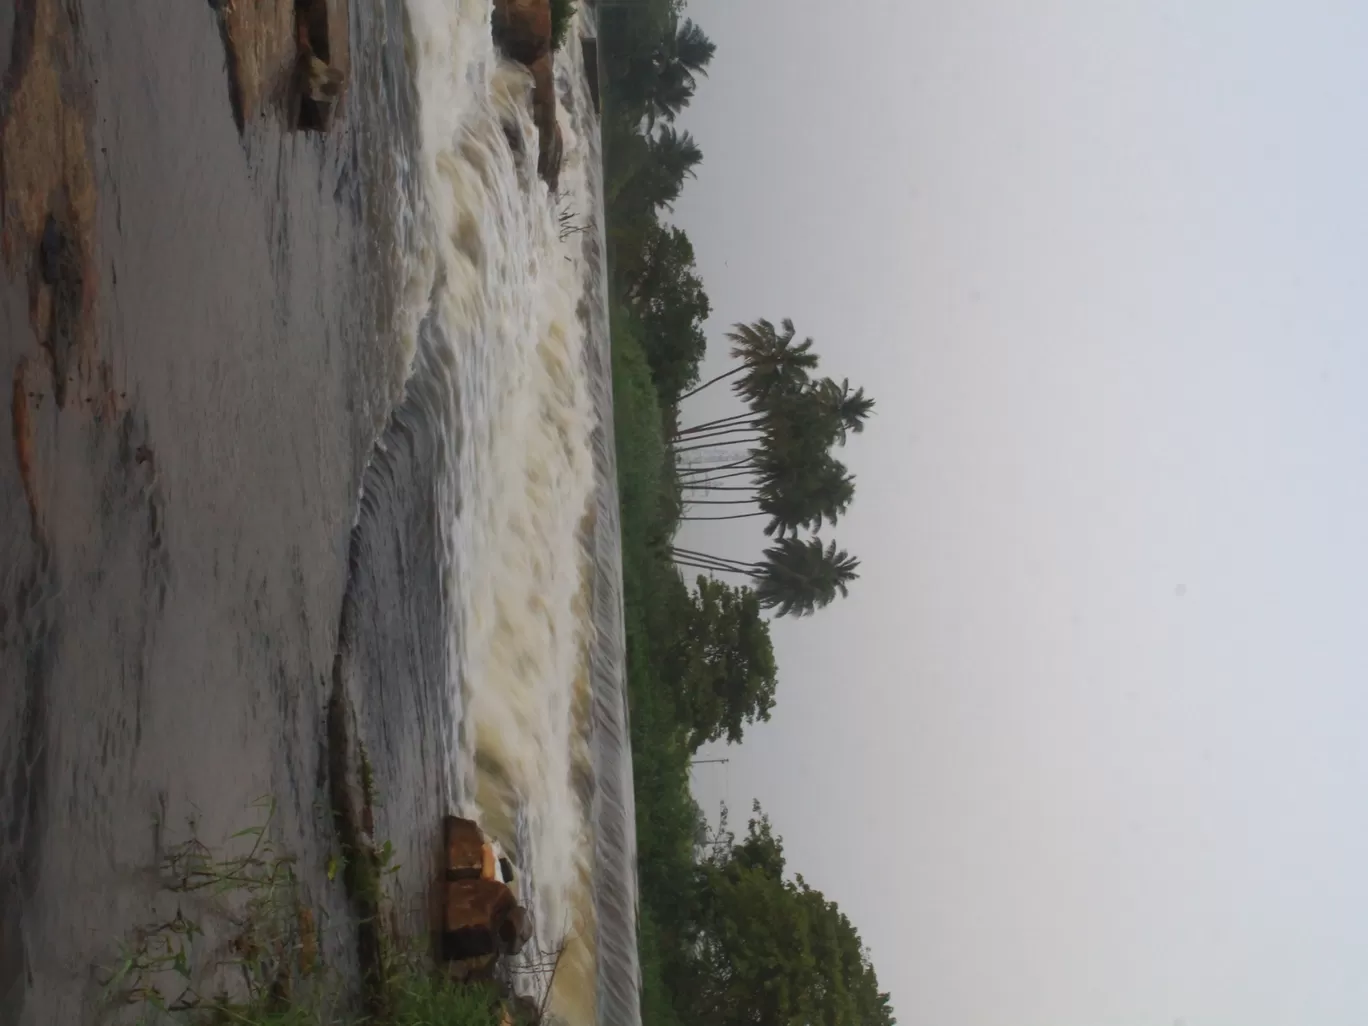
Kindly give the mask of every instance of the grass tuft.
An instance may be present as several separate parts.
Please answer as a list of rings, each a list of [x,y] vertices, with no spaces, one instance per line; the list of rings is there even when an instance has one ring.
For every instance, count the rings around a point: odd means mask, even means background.
[[[233,835],[227,844],[247,848],[242,854],[225,855],[202,842],[191,823],[191,839],[168,850],[160,868],[166,902],[175,901],[174,916],[139,927],[121,947],[117,961],[107,968],[103,982],[106,1008],[133,1010],[139,1024],[182,1024],[186,1026],[499,1026],[504,1016],[503,1000],[493,985],[463,983],[444,976],[421,950],[382,936],[376,913],[384,899],[383,880],[394,869],[389,842],[348,861],[348,869],[366,888],[352,899],[370,914],[357,928],[376,944],[371,967],[361,951],[366,1008],[356,1009],[354,986],[320,962],[318,929],[314,912],[301,901],[292,857],[277,848],[269,832],[276,805],[267,799],[256,804],[265,819]],[[367,806],[375,798],[368,764],[363,765]]]

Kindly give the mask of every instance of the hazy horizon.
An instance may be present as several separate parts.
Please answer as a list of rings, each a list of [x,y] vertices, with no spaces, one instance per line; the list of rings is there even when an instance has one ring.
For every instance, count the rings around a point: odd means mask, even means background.
[[[705,155],[673,218],[690,233],[714,308],[705,378],[725,364],[724,330],[733,321],[789,317],[818,344],[824,372],[866,386],[880,402],[868,431],[841,454],[859,477],[855,507],[830,535],[865,561],[851,597],[809,619],[774,624],[781,676],[775,716],[694,776],[707,811],[727,797],[739,827],[757,796],[784,838],[792,867],[839,902],[863,933],[902,1026],[1349,1026],[1368,1021],[1368,985],[1352,952],[1368,949],[1368,819],[1358,794],[1365,779],[1365,652],[1368,393],[1368,146],[1354,138],[1368,95],[1368,8],[1347,4],[865,3],[854,17],[822,2],[689,0],[687,11],[718,44],[716,59],[681,121]],[[756,524],[690,525],[692,546],[741,557],[759,548]],[[715,389],[687,407],[697,420],[726,405]]]

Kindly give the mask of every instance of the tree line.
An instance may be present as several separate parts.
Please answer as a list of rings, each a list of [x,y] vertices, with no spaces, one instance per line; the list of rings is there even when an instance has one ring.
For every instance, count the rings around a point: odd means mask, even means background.
[[[821,531],[836,525],[855,499],[855,477],[838,456],[849,440],[863,432],[876,404],[859,386],[819,374],[819,356],[790,320],[737,323],[724,336],[734,366],[704,383],[699,380],[712,310],[688,235],[667,218],[704,156],[695,139],[675,123],[706,75],[717,48],[678,0],[640,0],[600,8],[607,229],[614,323],[615,389],[634,387],[619,380],[618,351],[639,346],[652,398],[619,396],[657,411],[658,491],[626,488],[623,511],[625,592],[640,869],[643,1018],[648,1026],[802,1024],[892,1026],[893,1015],[857,931],[836,906],[787,870],[781,843],[759,810],[740,843],[724,827],[711,831],[689,791],[688,760],[706,742],[740,743],[749,724],[769,718],[776,699],[778,669],[770,636],[771,617],[807,617],[846,594],[858,575],[859,561]],[[738,535],[760,541],[755,558],[743,559],[683,547],[675,537],[682,522],[733,521]],[[619,472],[654,483],[653,447],[619,429]],[[740,413],[687,423],[690,398],[723,387],[742,403]]]

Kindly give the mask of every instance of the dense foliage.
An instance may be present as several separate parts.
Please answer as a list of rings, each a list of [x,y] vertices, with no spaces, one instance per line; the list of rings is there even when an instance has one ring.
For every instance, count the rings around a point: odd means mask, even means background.
[[[844,594],[858,562],[831,542],[796,537],[799,530],[836,519],[853,496],[853,479],[830,450],[861,429],[872,403],[847,385],[809,377],[818,362],[809,341],[797,342],[791,323],[738,326],[729,338],[743,365],[727,375],[750,408],[738,416],[680,431],[678,404],[698,383],[710,306],[687,234],[661,220],[702,160],[696,141],[673,125],[714,55],[714,45],[682,11],[682,0],[644,0],[600,8],[600,45],[612,307],[613,368],[622,525],[628,676],[638,835],[643,1020],[647,1026],[892,1026],[893,1015],[856,929],[834,904],[787,870],[781,842],[759,811],[740,844],[722,827],[711,832],[689,789],[689,759],[707,741],[741,742],[748,724],[768,719],[775,702],[778,674],[765,613],[803,616]],[[673,547],[680,521],[729,489],[756,502],[772,537],[761,561],[744,563]],[[739,443],[749,451],[732,465],[712,452]],[[715,579],[713,573],[740,575],[739,585]],[[709,574],[687,582],[680,569]]]
[[[563,46],[567,38],[571,22],[576,10],[576,6],[572,0],[550,0],[550,5],[552,36],[552,48],[557,51]]]

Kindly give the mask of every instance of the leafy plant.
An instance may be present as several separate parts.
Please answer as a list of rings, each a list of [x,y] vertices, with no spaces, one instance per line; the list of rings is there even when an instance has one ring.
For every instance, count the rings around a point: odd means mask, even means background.
[[[250,847],[241,854],[226,856],[215,852],[198,837],[192,822],[190,839],[169,849],[159,867],[165,891],[177,898],[173,917],[139,926],[121,947],[118,963],[109,968],[103,987],[110,1004],[139,1006],[160,1013],[201,1011],[231,1018],[279,1000],[294,977],[311,975],[317,968],[318,939],[313,914],[298,898],[293,858],[277,849],[268,831],[276,808],[273,800],[265,797],[253,805],[265,815],[261,823],[236,832],[228,841],[252,839]],[[241,978],[246,996],[233,1000],[226,992],[219,969]],[[226,956],[203,942],[210,922],[214,933],[227,934]]]
[[[576,6],[573,0],[550,0],[553,50],[561,50],[568,36],[570,24],[576,11]]]

